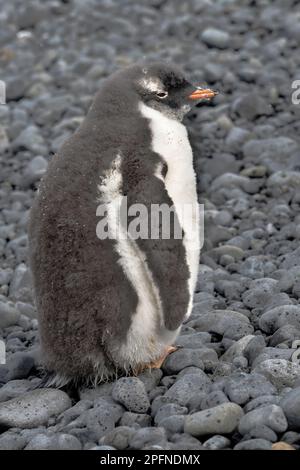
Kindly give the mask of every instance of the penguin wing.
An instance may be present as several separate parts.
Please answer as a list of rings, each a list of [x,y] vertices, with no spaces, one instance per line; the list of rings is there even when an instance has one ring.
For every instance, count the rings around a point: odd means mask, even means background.
[[[187,311],[189,302],[189,294],[188,287],[189,271],[186,259],[186,254],[182,238],[177,238],[179,223],[172,201],[167,192],[163,179],[156,176],[152,171],[148,171],[147,164],[144,157],[141,163],[131,165],[128,161],[123,171],[123,185],[124,193],[127,197],[128,211],[135,204],[143,204],[143,213],[147,212],[148,229],[145,238],[140,237],[135,240],[151,274],[155,287],[159,294],[166,328],[170,330],[175,330],[180,326]],[[131,232],[130,223],[137,224],[131,216],[128,221],[128,231]],[[163,209],[164,217],[157,218],[158,209]],[[168,223],[170,224],[169,234],[166,228]],[[171,216],[168,221],[168,211]],[[151,231],[151,225],[156,226]]]

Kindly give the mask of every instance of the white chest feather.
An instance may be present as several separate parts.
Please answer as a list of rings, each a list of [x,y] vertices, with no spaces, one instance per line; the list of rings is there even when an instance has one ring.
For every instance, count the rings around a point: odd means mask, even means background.
[[[193,156],[186,129],[184,125],[174,119],[169,118],[160,112],[141,103],[140,108],[142,115],[150,120],[150,124],[152,135],[152,149],[161,156],[166,163],[168,167],[167,173],[164,179],[166,189],[173,203],[181,226],[185,234],[183,241],[186,251],[186,258],[190,273],[189,283],[190,303],[186,317],[190,314],[192,307],[193,294],[196,282],[199,262],[200,246],[199,209],[197,198],[196,177],[193,166]],[[162,176],[156,173],[157,178]]]

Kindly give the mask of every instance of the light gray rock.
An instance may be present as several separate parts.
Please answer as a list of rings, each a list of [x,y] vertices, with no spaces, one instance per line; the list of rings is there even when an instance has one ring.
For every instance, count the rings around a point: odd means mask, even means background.
[[[9,302],[4,302],[0,300],[0,328],[5,328],[12,325],[16,324],[18,322],[20,315],[19,311],[15,308],[15,306],[12,302],[8,301]]]
[[[259,325],[261,329],[267,333],[274,333],[278,329],[283,326],[287,324],[292,325],[296,328],[300,328],[300,306],[296,305],[282,305],[284,306],[279,306],[267,311],[260,317],[259,321]]]
[[[230,42],[230,35],[226,32],[215,28],[211,28],[211,27],[204,30],[201,35],[201,40],[206,44],[212,47],[217,47],[215,48],[223,49],[228,47]]]
[[[282,359],[268,359],[257,366],[254,370],[254,372],[264,375],[279,391],[285,387],[293,387],[300,375],[300,366],[299,364]]]
[[[179,405],[186,406],[192,398],[196,395],[198,395],[202,392],[207,392],[209,388],[210,382],[209,378],[207,376],[200,368],[198,374],[188,374],[182,377],[175,382],[163,396],[171,402],[178,403]]]
[[[234,450],[272,450],[272,444],[271,442],[264,439],[258,438],[256,439],[252,439],[241,442],[237,444],[234,448]]]
[[[256,426],[263,425],[267,426],[277,433],[280,433],[286,431],[288,424],[282,408],[277,405],[266,405],[254,410],[249,412],[242,417],[239,423],[238,429],[240,434],[244,435],[249,432]]]
[[[29,442],[25,448],[25,450],[81,450],[82,447],[80,441],[75,437],[71,435],[60,433],[52,435],[42,434],[38,434]]]
[[[29,392],[20,397],[8,401],[4,403],[0,404],[0,425],[8,427],[32,428],[47,424],[49,420],[52,416],[57,416],[71,406],[71,401],[67,394],[59,390],[49,389],[42,389]]]
[[[300,427],[300,386],[289,392],[284,396],[280,402],[280,406],[281,406],[284,412],[288,422],[290,429],[297,431]]]
[[[224,436],[219,435],[215,435],[203,443],[203,447],[206,449],[211,450],[221,450],[227,448],[229,448],[231,443],[229,439]]]
[[[150,405],[149,399],[144,385],[142,381],[135,377],[126,377],[118,380],[114,385],[112,391],[112,397],[118,402],[125,406],[127,410],[139,413],[144,413],[149,409]]]
[[[184,427],[184,431],[195,436],[199,436],[211,434],[228,434],[234,431],[237,427],[239,422],[243,415],[243,411],[241,407],[233,403],[224,403],[213,408],[195,413],[186,417]]]

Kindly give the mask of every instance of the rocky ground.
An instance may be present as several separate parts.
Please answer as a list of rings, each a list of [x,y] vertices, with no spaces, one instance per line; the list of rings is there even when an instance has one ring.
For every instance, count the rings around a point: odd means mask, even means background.
[[[190,0],[154,0],[146,1],[88,0],[10,1],[0,0],[0,79],[7,83],[7,106],[0,106],[0,160],[1,164],[0,215],[0,331],[7,347],[7,364],[0,366],[0,449],[270,449],[280,441],[285,448],[300,448],[300,366],[296,349],[300,334],[300,136],[300,105],[291,104],[292,81],[300,78],[300,15],[296,0]],[[38,331],[27,262],[27,244],[26,225],[36,186],[52,155],[81,122],[102,79],[116,69],[143,57],[169,59],[179,64],[193,77],[222,91],[213,105],[197,109],[188,119],[198,175],[200,196],[205,205],[205,238],[193,313],[178,340],[181,349],[169,356],[162,369],[81,391],[78,397],[53,389],[32,389],[40,380],[37,368]]]

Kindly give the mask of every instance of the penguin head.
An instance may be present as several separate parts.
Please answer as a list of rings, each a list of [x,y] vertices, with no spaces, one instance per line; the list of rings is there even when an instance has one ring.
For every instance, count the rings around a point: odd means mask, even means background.
[[[133,79],[133,85],[140,99],[143,103],[160,111],[165,114],[181,121],[185,114],[190,111],[193,106],[203,101],[210,100],[218,93],[210,89],[198,87],[190,83],[185,77],[182,71],[176,66],[158,62],[135,67],[133,73],[137,77]]]

